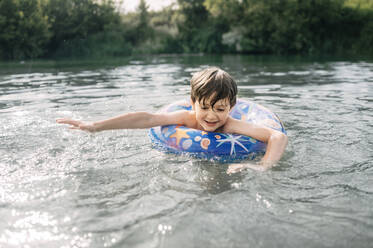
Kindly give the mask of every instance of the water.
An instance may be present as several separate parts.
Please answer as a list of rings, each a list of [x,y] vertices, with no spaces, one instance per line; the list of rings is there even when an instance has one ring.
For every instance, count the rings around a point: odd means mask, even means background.
[[[290,58],[234,56],[155,56],[107,63],[61,63],[33,64],[29,62],[21,66],[3,64],[0,73],[0,247],[371,247],[373,240],[373,67],[372,60],[318,60]],[[221,164],[162,153],[152,148],[146,130],[119,130],[92,134],[71,130],[54,122],[57,117],[69,117],[87,120],[97,120],[136,110],[156,111],[168,103],[188,97],[190,74],[210,65],[223,67],[236,78],[239,86],[239,97],[249,99],[268,107],[277,113],[285,123],[291,141],[278,167],[266,172],[247,171],[227,176],[227,164]]]

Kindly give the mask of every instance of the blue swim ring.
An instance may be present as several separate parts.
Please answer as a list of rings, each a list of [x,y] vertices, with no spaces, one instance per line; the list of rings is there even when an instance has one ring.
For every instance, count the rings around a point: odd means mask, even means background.
[[[266,148],[266,144],[247,136],[223,133],[211,132],[207,132],[182,126],[175,125],[161,126],[150,128],[149,135],[154,146],[163,151],[181,154],[188,154],[194,157],[222,161],[229,161],[247,159],[254,159],[257,155],[265,153]],[[286,134],[284,126],[279,118],[273,112],[262,106],[253,102],[239,99],[231,111],[230,116],[234,118],[261,125],[263,125]],[[162,109],[161,112],[173,112],[181,110],[193,110],[190,102],[184,101],[171,104]]]

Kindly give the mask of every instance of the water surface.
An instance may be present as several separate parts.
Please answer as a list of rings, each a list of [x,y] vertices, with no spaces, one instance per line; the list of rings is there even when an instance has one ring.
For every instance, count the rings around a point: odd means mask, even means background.
[[[110,63],[41,63],[27,62],[22,65],[3,64],[0,74],[0,247],[371,247],[373,236],[373,60],[315,59],[237,56],[154,56],[121,60]],[[57,117],[68,117],[86,120],[99,120],[130,111],[156,111],[171,102],[187,98],[189,94],[189,79],[193,73],[212,65],[222,67],[237,80],[240,98],[252,100],[271,109],[279,115],[286,126],[290,142],[282,160],[274,169],[263,173],[250,170],[227,176],[227,165],[163,153],[153,149],[145,130],[117,130],[92,134],[71,130],[54,122]]]

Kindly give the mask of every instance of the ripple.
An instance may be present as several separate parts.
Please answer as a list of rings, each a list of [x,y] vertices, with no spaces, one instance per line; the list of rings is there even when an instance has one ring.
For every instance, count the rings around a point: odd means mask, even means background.
[[[148,247],[230,247],[254,246],[269,247],[298,247],[306,243],[313,247],[327,246],[334,247],[369,247],[373,231],[372,214],[373,192],[370,185],[373,178],[371,97],[373,76],[372,62],[328,62],[308,61],[298,62],[262,60],[242,56],[222,56],[218,57],[200,56],[161,56],[134,59],[108,66],[62,66],[55,68],[18,71],[14,74],[2,73],[0,79],[0,180],[2,184],[0,191],[0,206],[3,218],[0,246],[101,247],[143,246]],[[129,111],[156,111],[165,105],[176,100],[188,98],[190,75],[214,63],[229,70],[237,81],[241,98],[247,98],[269,107],[280,115],[287,128],[290,143],[284,156],[277,167],[265,173],[246,171],[232,175],[226,175],[227,165],[159,152],[151,147],[146,130],[118,130],[92,134],[71,130],[53,121],[60,116],[88,120],[103,119]]]

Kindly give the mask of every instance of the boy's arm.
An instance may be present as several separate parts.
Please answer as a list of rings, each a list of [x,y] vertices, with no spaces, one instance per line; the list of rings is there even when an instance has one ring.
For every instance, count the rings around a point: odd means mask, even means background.
[[[287,136],[283,133],[270,128],[230,118],[227,123],[226,127],[224,128],[224,132],[239,134],[251,137],[260,141],[267,143],[266,153],[265,154],[258,165],[245,165],[243,166],[246,168],[261,170],[266,170],[272,167],[275,163],[279,161],[281,157],[284,152],[288,142]],[[240,168],[243,165],[236,165],[241,170],[245,168]],[[230,172],[235,172],[234,170]]]
[[[132,129],[149,128],[157,126],[166,125],[177,124],[184,125],[188,125],[190,121],[190,115],[189,111],[179,111],[171,113],[158,113],[154,114],[146,112],[140,112],[128,113],[112,118],[105,120],[94,122],[85,122],[69,119],[56,119],[57,123],[66,124],[71,125],[70,129],[80,129],[86,131],[93,132],[116,129]]]

